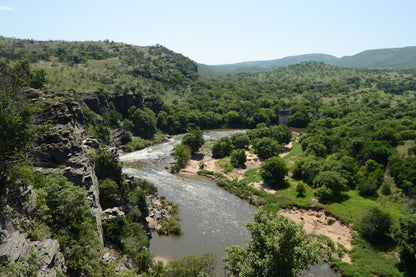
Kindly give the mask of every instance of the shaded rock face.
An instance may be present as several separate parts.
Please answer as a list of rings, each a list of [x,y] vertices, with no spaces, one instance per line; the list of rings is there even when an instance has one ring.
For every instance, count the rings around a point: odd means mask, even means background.
[[[95,217],[97,222],[98,232],[101,243],[101,249],[103,246],[103,236],[101,224],[102,210],[99,201],[98,180],[94,170],[94,165],[83,149],[89,146],[83,143],[89,141],[85,139],[84,118],[80,105],[75,102],[65,101],[67,102],[49,106],[41,113],[37,115],[34,119],[35,124],[40,125],[49,123],[52,127],[49,135],[39,138],[30,154],[30,158],[33,162],[35,166],[49,169],[49,171],[61,171],[68,180],[76,185],[85,187],[87,191],[87,198],[90,204],[90,211]]]
[[[138,107],[142,107],[143,105],[143,98],[141,94],[135,94],[131,92],[126,94],[114,96],[111,100],[118,111],[125,111],[123,116],[127,116],[127,112],[129,108],[133,106]]]
[[[57,271],[66,272],[65,260],[62,253],[59,250],[59,244],[57,240],[48,239],[41,241],[31,241],[27,238],[27,234],[16,231],[11,220],[0,217],[0,261],[6,261],[12,263],[26,263],[25,258],[34,250],[40,261],[40,270],[38,274],[41,276],[56,276]]]

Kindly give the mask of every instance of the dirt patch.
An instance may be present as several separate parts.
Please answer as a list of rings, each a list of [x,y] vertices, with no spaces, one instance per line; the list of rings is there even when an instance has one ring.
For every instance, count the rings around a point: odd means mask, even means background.
[[[330,238],[335,244],[336,249],[338,243],[344,246],[347,250],[351,250],[353,247],[351,243],[354,238],[354,232],[350,225],[344,224],[339,221],[336,217],[323,210],[317,210],[298,208],[287,210],[282,210],[278,213],[294,221],[299,224],[303,221],[305,233],[309,234],[324,235]],[[350,263],[351,261],[350,257],[347,253],[342,257],[342,261]]]
[[[216,173],[221,173],[229,179],[236,179],[240,180],[244,178],[244,174],[247,170],[261,167],[261,162],[256,154],[250,154],[249,151],[246,151],[247,160],[244,167],[234,168],[232,172],[225,173],[224,168],[219,164],[219,160],[212,157],[212,154],[210,150],[203,150],[198,155],[194,155],[189,161],[184,169],[180,170],[180,174],[190,174],[195,175],[201,168],[202,163],[203,165],[203,169],[209,171]]]
[[[259,190],[264,190],[269,193],[274,194],[276,191],[269,186],[271,185],[266,184],[262,181],[258,182],[256,182],[251,184],[253,187]]]
[[[154,256],[153,259],[156,262],[158,262],[161,261],[165,267],[171,259],[165,257],[159,256]]]
[[[252,154],[246,149],[246,154],[247,160],[244,167],[234,168],[232,172],[225,173],[224,168],[219,165],[219,160],[212,157],[212,153],[209,147],[205,147],[205,148],[197,154],[192,156],[185,168],[181,169],[180,172],[182,174],[196,174],[201,169],[201,165],[203,165],[203,169],[217,173],[221,173],[229,179],[236,179],[240,180],[244,178],[244,173],[248,170],[258,168],[261,166],[261,162],[256,154]],[[278,156],[282,158],[288,154],[289,154],[294,143],[291,142],[284,146],[285,151]],[[258,183],[253,186],[259,189],[264,189],[271,193],[275,192],[267,186],[262,183]]]

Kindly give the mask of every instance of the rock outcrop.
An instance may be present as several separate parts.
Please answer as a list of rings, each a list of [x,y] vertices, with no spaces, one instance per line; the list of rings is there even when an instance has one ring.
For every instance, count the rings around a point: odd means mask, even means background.
[[[84,149],[90,147],[84,143],[88,142],[83,125],[84,123],[84,117],[79,103],[67,101],[49,106],[36,116],[34,120],[36,125],[43,125],[48,124],[52,127],[48,134],[37,141],[30,155],[34,165],[50,172],[57,171],[61,171],[65,177],[76,185],[85,187],[87,191],[87,198],[90,204],[90,210],[96,219],[99,237],[101,242],[101,250],[103,246],[102,217],[102,211],[99,200],[98,180],[94,169],[94,165]]]
[[[0,217],[0,261],[6,261],[12,263],[25,263],[29,266],[34,266],[28,263],[26,259],[31,252],[34,251],[39,259],[40,267],[38,274],[45,277],[56,276],[57,271],[65,273],[66,271],[65,260],[62,253],[59,250],[59,244],[57,240],[48,239],[41,241],[31,241],[27,238],[27,234],[16,230],[15,225],[12,220]]]

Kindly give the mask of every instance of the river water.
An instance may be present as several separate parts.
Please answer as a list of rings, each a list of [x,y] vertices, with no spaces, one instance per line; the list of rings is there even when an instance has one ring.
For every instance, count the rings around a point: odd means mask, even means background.
[[[179,204],[179,214],[183,231],[182,235],[178,237],[170,237],[154,235],[150,242],[150,251],[157,257],[168,260],[180,258],[186,256],[195,255],[199,256],[205,253],[214,253],[218,258],[217,275],[222,275],[222,259],[225,255],[225,248],[234,245],[245,245],[249,239],[249,233],[244,224],[245,222],[252,221],[256,208],[232,194],[220,188],[212,181],[201,178],[172,174],[165,168],[172,159],[172,149],[181,142],[182,135],[170,137],[167,142],[149,147],[139,151],[119,156],[124,165],[123,173],[152,182],[157,187],[159,196],[165,196],[167,200]],[[204,132],[204,140],[215,140],[221,137],[230,135],[236,132],[244,132],[241,130],[214,130]],[[335,276],[333,275],[322,275],[323,266],[315,266],[303,276]]]

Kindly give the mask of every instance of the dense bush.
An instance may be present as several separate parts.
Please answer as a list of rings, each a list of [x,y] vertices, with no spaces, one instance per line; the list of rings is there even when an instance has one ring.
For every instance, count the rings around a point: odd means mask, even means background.
[[[230,155],[232,150],[233,150],[233,145],[231,139],[228,137],[223,137],[216,141],[212,147],[212,156],[215,158],[223,158]]]
[[[416,227],[416,214],[410,214],[400,219],[398,228],[396,228],[395,233],[395,238],[399,246],[400,256],[401,259],[406,266],[409,273],[413,273],[416,272],[416,231],[415,233]]]
[[[284,160],[278,157],[273,157],[264,161],[261,166],[261,176],[265,182],[270,182],[274,187],[278,187],[284,185],[285,176],[288,174],[288,168]]]
[[[133,124],[132,130],[131,130],[135,136],[139,136],[146,139],[152,139],[157,130],[156,127],[156,117],[153,111],[147,108],[143,109],[138,108],[134,110],[134,106],[133,109],[129,109],[130,118]]]
[[[179,144],[179,145],[175,147],[173,155],[179,167],[181,168],[185,167],[186,163],[189,161],[190,157],[190,152],[188,149],[188,147],[183,144]]]
[[[106,179],[104,180],[99,182],[99,186],[98,186],[100,194],[100,203],[103,210],[117,206],[118,202],[120,199],[118,193],[119,195],[119,189],[118,184],[114,181],[110,179]]]
[[[184,136],[182,139],[182,144],[189,146],[191,153],[192,154],[199,151],[199,150],[204,144],[203,133],[202,131],[198,129],[195,129],[190,131],[186,134]]]
[[[130,131],[127,131],[123,132],[123,133],[120,139],[121,144],[126,144],[132,141],[132,133]]]
[[[235,149],[244,149],[250,145],[250,140],[249,136],[245,133],[236,133],[231,136],[232,143]]]
[[[271,157],[275,156],[283,152],[284,151],[284,147],[275,140],[271,138],[267,137],[265,137],[259,139],[255,141],[254,148],[256,153],[260,158],[267,159]]]
[[[393,219],[391,215],[388,211],[382,209],[376,206],[369,209],[363,216],[361,220],[361,231],[363,235],[370,239],[375,240],[379,239],[388,234],[393,223]]]
[[[233,150],[231,154],[231,164],[235,167],[240,165],[244,165],[247,159],[246,156],[245,150],[243,149],[235,149],[237,150]]]
[[[397,185],[403,189],[407,194],[412,195],[416,194],[416,157],[409,157],[405,159],[393,162],[392,167],[392,175]]]
[[[277,272],[280,276],[297,276],[301,270],[306,269],[309,265],[318,262],[318,247],[306,236],[301,225],[299,225],[283,216],[261,210],[255,214],[254,222],[250,222],[246,224],[251,234],[251,238],[248,244],[244,246],[233,246],[226,249],[227,254],[224,260],[224,268],[226,272],[226,276],[276,276]]]
[[[317,193],[320,200],[325,201],[336,201],[341,197],[341,192],[346,190],[349,188],[346,186],[347,182],[341,175],[341,174],[335,171],[320,171],[316,176],[313,181],[313,187],[318,188]]]
[[[89,205],[86,199],[86,192],[84,188],[78,187],[69,182],[63,177],[59,175],[44,176],[46,177],[38,176],[35,186],[37,194],[37,219],[51,228],[52,233],[56,235],[65,258],[70,274],[80,275],[82,273],[91,273],[99,268],[100,262],[99,241],[94,219],[89,212]]]

